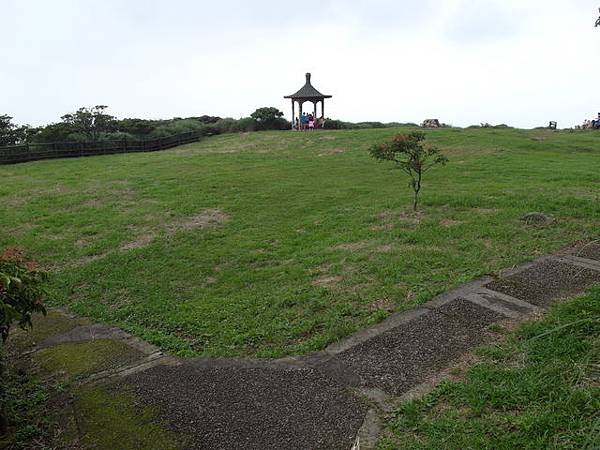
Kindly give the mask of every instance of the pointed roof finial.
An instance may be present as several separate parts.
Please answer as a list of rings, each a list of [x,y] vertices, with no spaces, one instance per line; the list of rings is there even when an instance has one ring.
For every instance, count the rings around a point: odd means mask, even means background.
[[[294,94],[283,97],[285,98],[300,99],[315,100],[319,100],[325,98],[331,98],[331,95],[325,95],[321,93],[312,86],[311,81],[311,73],[306,73],[306,82],[304,86],[298,91]]]

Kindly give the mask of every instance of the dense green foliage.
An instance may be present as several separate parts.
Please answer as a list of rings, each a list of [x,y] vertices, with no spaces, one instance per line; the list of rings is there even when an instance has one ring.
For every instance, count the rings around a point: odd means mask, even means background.
[[[31,326],[31,315],[35,312],[46,313],[42,301],[44,292],[43,285],[47,277],[46,273],[37,269],[35,265],[25,259],[22,252],[13,248],[5,251],[0,257],[0,336],[3,342],[7,339],[11,325],[16,322],[22,327]]]
[[[50,433],[50,424],[48,407],[47,403],[49,396],[48,390],[39,379],[23,372],[12,365],[2,368],[0,380],[0,449],[21,450],[36,448],[34,443]],[[3,359],[5,354],[0,354]]]
[[[99,105],[90,108],[82,107],[75,112],[63,115],[60,122],[40,127],[20,126],[13,124],[10,116],[0,116],[0,146],[30,142],[41,143],[117,141],[127,140],[131,141],[148,140],[190,132],[197,132],[201,135],[207,136],[231,132],[241,132],[289,129],[292,125],[283,118],[283,113],[275,108],[267,107],[257,109],[250,117],[235,119],[204,115],[199,117],[179,118],[164,120],[150,120],[133,118],[119,119],[107,113],[107,106]]]
[[[74,112],[63,115],[60,122],[54,123],[39,127],[32,127],[28,125],[16,126],[9,115],[0,116],[0,146],[24,143],[53,143],[68,142],[129,141],[150,140],[190,132],[197,132],[201,135],[206,136],[235,132],[247,132],[271,130],[286,130],[291,128],[291,124],[283,117],[283,113],[276,108],[270,107],[259,108],[248,117],[237,119],[205,115],[197,117],[177,118],[162,120],[154,120],[134,118],[119,119],[107,113],[107,106],[100,105],[88,108],[83,107]],[[395,123],[367,122],[351,123],[327,118],[326,129],[360,129],[396,127],[402,125]]]
[[[116,131],[116,122],[115,117],[105,112],[108,107],[104,105],[98,105],[91,108],[82,107],[74,113],[67,114],[61,117],[62,121],[70,129],[72,139],[79,140],[94,142],[98,141],[103,136],[107,136]]]
[[[13,118],[7,115],[0,115],[0,146],[14,145],[27,141],[30,137],[32,130],[30,126],[18,126],[12,122]]]
[[[389,165],[373,163],[368,151],[372,144],[415,129],[346,130],[305,133],[286,131],[221,135],[165,152],[47,161],[0,167],[0,246],[20,244],[51,270],[52,305],[62,305],[79,314],[118,325],[161,346],[165,350],[185,355],[256,355],[268,357],[317,350],[396,311],[409,309],[452,287],[583,239],[597,236],[600,205],[598,200],[600,135],[594,131],[566,132],[482,129],[441,129],[427,132],[427,142],[439,148],[453,162],[441,170],[438,166],[427,173],[419,214],[411,211],[412,192],[399,188],[398,172]],[[545,212],[556,219],[550,226],[530,226],[518,219],[531,211]]]
[[[389,421],[388,430],[378,448],[382,450],[419,449],[593,449],[600,443],[600,365],[600,287],[583,297],[554,307],[543,321],[526,323],[501,344],[481,349],[482,362],[469,369],[463,381],[446,382],[421,399],[403,404]]]
[[[277,109],[272,107],[263,107],[256,110],[255,112],[251,114],[251,118],[256,121],[256,130],[282,130],[289,129],[291,125],[283,117],[283,113]]]
[[[384,161],[391,161],[411,179],[409,185],[414,193],[413,210],[416,211],[418,204],[418,196],[422,187],[423,175],[437,165],[445,165],[449,159],[441,154],[436,147],[431,147],[425,148],[423,144],[426,138],[425,133],[418,131],[407,134],[400,133],[387,142],[373,145],[370,149],[370,153],[373,158]]]
[[[375,122],[358,122],[356,123],[327,118],[325,122],[325,128],[330,130],[339,129],[361,129],[384,128],[391,128],[405,126],[412,126],[417,127],[417,124],[413,123],[399,123],[393,122],[389,123]]]
[[[26,260],[22,252],[15,248],[7,248],[0,256],[0,335],[2,343],[0,347],[0,437],[7,431],[9,415],[13,409],[11,404],[7,399],[7,392],[8,386],[4,366],[4,348],[2,344],[7,340],[11,326],[15,321],[23,328],[32,326],[32,314],[36,312],[46,313],[43,303],[43,285],[46,280],[46,274],[38,269],[34,264]]]

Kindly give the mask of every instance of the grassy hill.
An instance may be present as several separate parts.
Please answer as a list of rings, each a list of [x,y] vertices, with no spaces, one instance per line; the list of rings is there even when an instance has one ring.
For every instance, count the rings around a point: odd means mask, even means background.
[[[440,147],[450,159],[449,166],[432,170],[425,179],[420,214],[410,211],[411,193],[401,172],[371,159],[365,150],[373,143],[389,138],[400,129],[309,132],[269,132],[219,136],[169,151],[40,162],[0,167],[0,246],[20,245],[52,271],[51,304],[123,327],[173,353],[185,355],[250,355],[270,357],[314,351],[356,330],[383,319],[392,312],[411,308],[456,285],[580,240],[598,236],[600,219],[600,133],[495,129],[449,129],[428,131],[428,141]],[[518,218],[535,210],[555,216],[555,222],[547,226],[527,225]]]

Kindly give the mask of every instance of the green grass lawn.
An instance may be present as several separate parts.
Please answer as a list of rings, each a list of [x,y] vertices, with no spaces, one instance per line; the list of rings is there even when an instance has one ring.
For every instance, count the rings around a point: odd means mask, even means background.
[[[368,157],[367,147],[392,136],[398,129],[309,132],[270,132],[220,136],[168,151],[47,161],[0,167],[0,246],[19,245],[53,271],[50,304],[68,307],[73,312],[122,327],[179,355],[248,355],[271,357],[315,351],[363,327],[379,321],[392,312],[409,309],[450,288],[480,276],[557,249],[578,240],[597,237],[600,214],[600,133],[475,129],[447,129],[428,132],[428,141],[440,147],[450,159],[448,167],[431,170],[425,180],[420,214],[410,212],[411,192],[401,172]],[[554,224],[542,227],[523,224],[518,218],[532,210],[554,215]]]
[[[553,308],[543,321],[527,323],[511,334],[502,344],[483,348],[480,352],[482,361],[468,370],[461,381],[445,382],[423,398],[403,404],[390,419],[385,433],[378,446],[378,450],[423,449],[491,449],[498,450],[529,449],[598,449],[600,444],[600,288],[596,288],[587,295]]]

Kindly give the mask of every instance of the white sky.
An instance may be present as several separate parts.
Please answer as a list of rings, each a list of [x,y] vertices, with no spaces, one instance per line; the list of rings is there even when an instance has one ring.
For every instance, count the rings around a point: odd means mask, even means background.
[[[167,118],[207,114],[234,117],[247,116],[259,106],[276,106],[291,117],[290,101],[281,98],[303,86],[305,72],[313,72],[313,85],[323,93],[335,96],[326,105],[327,116],[352,121],[368,120],[414,122],[433,117],[460,127],[481,122],[504,123],[524,127],[547,125],[548,120],[557,120],[562,127],[578,124],[600,112],[600,28],[594,28],[600,0],[314,0],[309,2],[265,0],[0,0],[0,112],[14,116],[17,123],[43,124],[59,120],[59,116],[85,105],[106,104],[117,117]]]

